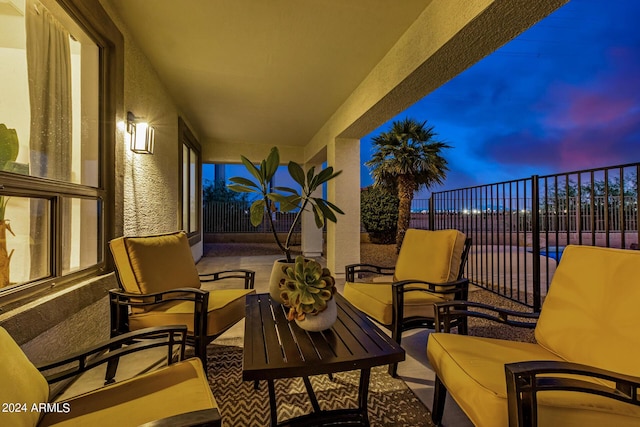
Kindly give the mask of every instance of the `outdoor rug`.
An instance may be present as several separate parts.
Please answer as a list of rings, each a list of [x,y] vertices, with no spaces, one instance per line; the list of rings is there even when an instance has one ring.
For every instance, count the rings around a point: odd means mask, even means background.
[[[218,345],[208,346],[208,379],[221,411],[223,426],[246,427],[268,426],[270,418],[268,393],[266,381],[261,381],[259,389],[255,391],[253,381],[242,381],[242,360],[243,354],[242,347]],[[369,422],[372,427],[381,426],[432,426],[429,411],[401,379],[397,379],[388,375],[386,366],[372,368],[371,374],[368,401]],[[321,408],[325,410],[357,407],[359,370],[334,374],[332,381],[327,375],[310,377]],[[300,378],[275,380],[275,385],[279,422],[298,416],[311,413],[312,409],[303,382]]]

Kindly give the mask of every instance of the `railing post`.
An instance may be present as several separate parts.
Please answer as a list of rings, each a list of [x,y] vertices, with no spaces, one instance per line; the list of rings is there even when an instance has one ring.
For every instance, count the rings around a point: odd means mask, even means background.
[[[540,207],[539,188],[539,179],[538,175],[532,175],[532,197],[531,215],[532,249],[533,287],[533,308],[534,312],[540,312],[541,308],[541,276],[540,253],[540,224],[539,211]]]
[[[429,223],[429,230],[435,230],[435,206],[434,195],[432,192],[429,198],[429,215],[428,219]]]

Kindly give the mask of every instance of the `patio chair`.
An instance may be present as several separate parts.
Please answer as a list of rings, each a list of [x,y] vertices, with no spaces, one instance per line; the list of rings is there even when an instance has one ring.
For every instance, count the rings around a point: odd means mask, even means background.
[[[455,299],[466,300],[468,293],[468,281],[463,275],[471,240],[458,230],[426,230],[410,229],[406,232],[395,267],[384,267],[367,264],[354,264],[346,266],[346,281],[343,294],[350,303],[373,319],[391,330],[393,339],[400,345],[402,332],[418,328],[434,328],[434,303]],[[386,280],[378,281],[369,279],[365,282],[356,282],[357,275],[368,273],[387,275]],[[395,377],[397,370],[397,363],[389,366],[389,373]],[[460,323],[460,327],[465,329],[465,324]]]
[[[630,250],[570,245],[565,250],[551,283],[540,314],[503,310],[483,304],[453,301],[436,305],[437,326],[442,324],[445,332],[449,331],[449,320],[463,316],[479,317],[510,325],[534,328],[536,344],[447,333],[431,333],[428,339],[427,352],[429,361],[436,374],[432,420],[437,425],[441,423],[447,391],[476,426],[609,426],[640,426],[640,402],[637,397],[640,384],[640,335],[638,331],[638,305],[640,301],[640,252]]]
[[[202,426],[221,426],[221,419],[217,403],[211,392],[206,373],[198,358],[183,359],[186,333],[186,326],[172,326],[146,329],[123,335],[109,341],[68,357],[40,366],[33,365],[6,330],[0,327],[0,352],[2,359],[0,366],[0,400],[3,406],[0,412],[0,425],[21,427],[70,426],[175,426],[197,425]],[[101,365],[115,357],[119,358],[127,354],[160,347],[167,347],[167,366],[94,390],[66,399],[54,401],[48,385],[70,378]]]
[[[122,290],[109,290],[112,337],[127,332],[153,326],[176,324],[186,324],[188,329],[187,343],[195,348],[195,353],[201,360],[206,371],[207,363],[206,346],[245,316],[245,296],[253,292],[255,272],[247,270],[231,270],[199,275],[184,231],[140,237],[121,237],[110,241],[110,248],[114,258],[118,281]],[[219,281],[225,279],[242,279],[244,287],[209,290],[201,290],[201,282]],[[111,382],[116,362],[112,362],[109,367],[106,380]]]

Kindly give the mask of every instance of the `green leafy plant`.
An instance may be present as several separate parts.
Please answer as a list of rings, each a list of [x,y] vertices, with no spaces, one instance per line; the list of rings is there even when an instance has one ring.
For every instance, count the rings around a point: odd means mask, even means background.
[[[395,242],[397,229],[399,200],[396,194],[379,187],[373,186],[362,189],[361,194],[361,220],[364,227],[367,232],[372,243],[390,244]]]
[[[0,170],[5,171],[11,170],[17,158],[19,150],[19,143],[17,133],[15,129],[10,129],[4,124],[0,124]],[[9,198],[9,197],[0,196],[0,220],[5,220],[5,211]],[[11,232],[10,228],[7,229]]]
[[[280,285],[281,297],[285,305],[289,307],[288,320],[304,320],[306,315],[315,315],[323,311],[327,308],[327,302],[332,299],[336,292],[335,281],[328,268],[323,268],[317,261],[306,259],[302,256],[297,256],[293,266],[283,267],[286,277]]]
[[[242,177],[229,178],[231,183],[228,188],[237,192],[259,194],[259,198],[253,202],[250,208],[250,221],[254,227],[258,227],[267,216],[276,243],[285,256],[288,262],[292,262],[291,251],[291,240],[295,226],[300,222],[302,213],[311,207],[317,228],[323,227],[326,221],[337,222],[336,213],[345,214],[342,210],[328,201],[320,197],[314,197],[313,193],[325,183],[339,175],[342,171],[334,172],[333,167],[328,167],[315,174],[315,167],[309,168],[306,173],[300,165],[292,161],[288,163],[288,171],[290,176],[301,188],[300,192],[294,188],[273,186],[271,183],[279,165],[280,160],[278,148],[273,147],[266,159],[262,160],[257,166],[246,157],[241,156],[242,163],[255,180]],[[297,210],[284,242],[280,240],[272,216],[264,214],[272,212],[273,203],[278,203],[281,211],[286,212]]]
[[[9,220],[5,218],[7,204],[10,198],[6,196],[0,196],[0,287],[5,287],[10,285],[10,278],[9,269],[11,260],[14,250],[8,252],[7,248],[6,231],[15,236],[11,228]],[[0,170],[5,171],[13,171],[19,150],[19,143],[16,130],[7,128],[5,124],[0,124]]]

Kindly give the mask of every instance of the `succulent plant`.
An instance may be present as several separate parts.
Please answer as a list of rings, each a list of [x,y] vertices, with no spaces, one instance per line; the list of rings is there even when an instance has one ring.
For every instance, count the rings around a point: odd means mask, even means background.
[[[306,259],[302,256],[296,256],[294,267],[282,267],[287,276],[280,284],[281,297],[285,305],[289,307],[288,320],[303,320],[306,315],[315,315],[323,311],[327,308],[327,303],[333,296],[336,292],[335,281],[328,268],[323,268],[317,261]]]

